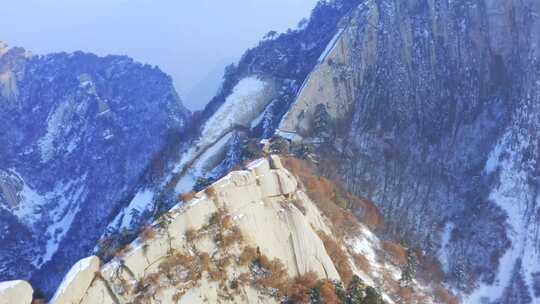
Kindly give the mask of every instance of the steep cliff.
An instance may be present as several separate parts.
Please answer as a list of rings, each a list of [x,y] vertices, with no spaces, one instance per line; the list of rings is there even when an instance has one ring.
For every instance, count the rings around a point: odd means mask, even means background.
[[[20,48],[10,48],[1,43],[0,51],[0,279],[22,278],[29,279],[45,291],[52,292],[72,263],[90,253],[110,220],[134,197],[133,189],[142,182],[141,177],[147,172],[152,160],[168,141],[170,134],[182,135],[189,113],[182,105],[173,88],[171,79],[157,68],[137,63],[128,57],[116,56],[99,57],[79,52],[34,56]]]
[[[455,1],[451,2],[429,1],[367,1],[357,9],[350,23],[337,33],[338,37],[323,61],[312,72],[279,127],[281,134],[294,134],[305,140],[318,135],[313,129],[316,106],[323,104],[334,121],[328,132],[335,135],[332,148],[320,154],[323,158],[336,157],[340,159],[339,177],[353,192],[369,198],[378,205],[389,227],[389,233],[440,258],[450,282],[468,294],[465,302],[475,303],[500,300],[504,303],[529,303],[539,295],[536,287],[538,283],[537,201],[538,144],[535,138],[538,129],[540,81],[539,72],[539,4],[534,1]]]
[[[203,113],[210,117],[241,81],[255,77],[275,85],[274,93],[266,96],[266,109],[251,124],[196,176],[212,180],[220,176],[218,170],[223,163],[238,163],[251,142],[277,134],[292,141],[292,152],[305,156],[310,154],[320,162],[322,172],[347,186],[349,190],[374,202],[383,214],[387,225],[384,235],[417,248],[441,263],[447,283],[463,293],[465,302],[530,303],[539,297],[538,216],[538,130],[540,95],[540,6],[537,1],[488,0],[480,1],[356,1],[338,0],[319,3],[306,27],[264,40],[258,47],[248,51],[237,67],[228,70],[223,89]]]

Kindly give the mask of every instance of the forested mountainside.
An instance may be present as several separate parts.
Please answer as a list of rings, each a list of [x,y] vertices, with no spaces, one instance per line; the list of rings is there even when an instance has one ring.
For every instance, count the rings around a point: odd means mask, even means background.
[[[110,221],[133,196],[133,192],[155,156],[163,147],[172,134],[181,136],[190,114],[183,106],[172,85],[171,79],[157,68],[137,63],[128,57],[118,56],[99,57],[81,52],[70,54],[61,53],[35,57],[21,48],[9,48],[2,43],[0,49],[0,281],[14,278],[30,279],[45,291],[52,292],[72,264],[90,253]]]

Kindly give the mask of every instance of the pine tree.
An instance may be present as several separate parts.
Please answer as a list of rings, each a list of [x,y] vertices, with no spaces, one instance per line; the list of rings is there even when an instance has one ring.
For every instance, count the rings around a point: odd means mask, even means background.
[[[193,188],[194,188],[195,191],[199,191],[209,186],[211,183],[210,179],[202,177],[198,177],[196,182]]]
[[[412,249],[407,249],[407,262],[402,272],[400,283],[403,287],[408,287],[412,285],[412,283],[416,276],[417,267],[418,265],[418,261],[416,255]]]
[[[315,111],[313,121],[313,128],[314,134],[315,136],[324,137],[329,137],[330,116],[328,113],[326,106],[323,104],[318,104],[315,109]]]
[[[382,296],[379,293],[376,289],[370,286],[366,288],[365,295],[365,300],[364,298],[363,304],[383,304]]]
[[[289,154],[290,149],[289,144],[289,142],[285,139],[279,136],[275,136],[271,138],[270,143],[270,152],[276,154]]]
[[[363,282],[358,276],[354,275],[350,283],[349,284],[347,291],[347,295],[345,303],[350,304],[363,304],[364,302],[366,285]]]

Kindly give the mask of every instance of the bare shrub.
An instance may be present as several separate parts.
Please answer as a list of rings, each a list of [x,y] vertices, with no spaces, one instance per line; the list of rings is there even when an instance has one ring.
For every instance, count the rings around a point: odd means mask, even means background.
[[[140,234],[142,241],[147,241],[153,239],[157,236],[157,232],[155,228],[149,225],[148,225],[144,227],[143,228]]]
[[[345,252],[337,242],[329,236],[320,230],[318,233],[321,239],[328,254],[332,260],[343,282],[348,285],[352,278],[353,274],[351,267],[349,263],[347,254]]]
[[[317,275],[313,272],[308,272],[294,279],[289,286],[287,292],[287,298],[294,303],[310,303],[310,299],[311,295],[310,294],[311,290],[317,286],[318,282]]]
[[[371,269],[370,263],[369,262],[366,257],[360,254],[355,254],[354,256],[354,260],[357,267],[365,273],[369,273]]]
[[[340,304],[341,302],[336,293],[336,291],[333,283],[327,280],[323,280],[319,287],[319,289],[321,297],[325,304]]]
[[[178,201],[184,202],[188,202],[194,199],[196,195],[196,192],[192,191],[185,193],[183,193],[177,196]]]
[[[191,242],[197,239],[197,232],[196,230],[192,228],[188,228],[185,233],[186,240],[189,242]]]
[[[438,302],[438,303],[451,304],[457,304],[459,303],[459,299],[448,291],[448,290],[441,286],[437,286],[439,287],[436,287],[434,293],[435,297]]]
[[[205,189],[205,193],[209,198],[213,199],[217,198],[217,191],[214,186],[210,186]]]
[[[224,235],[222,239],[223,241],[223,246],[226,248],[230,247],[235,244],[239,244],[242,243],[243,239],[242,233],[238,227],[233,227],[228,233]]]
[[[407,302],[405,303],[410,303],[413,298],[413,292],[411,288],[407,287],[400,287],[398,290],[398,295],[401,300]]]
[[[258,256],[258,252],[257,249],[247,246],[249,247],[245,247],[240,255],[239,260],[239,264],[243,266],[249,265],[251,263],[256,260]]]
[[[382,243],[382,247],[385,252],[389,254],[393,262],[397,265],[402,266],[406,265],[407,261],[407,256],[405,248],[398,244],[394,243],[390,241],[383,241]]]

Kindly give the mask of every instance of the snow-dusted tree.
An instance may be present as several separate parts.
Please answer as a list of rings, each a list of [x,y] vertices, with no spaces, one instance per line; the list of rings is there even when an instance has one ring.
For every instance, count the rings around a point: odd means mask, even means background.
[[[330,119],[331,119],[326,107],[324,104],[318,104],[315,109],[315,111],[313,119],[313,131],[315,136],[322,137],[328,137],[329,135]]]
[[[347,294],[345,303],[350,304],[363,304],[364,302],[366,285],[364,283],[358,276],[354,275],[347,289]]]
[[[196,181],[194,187],[193,187],[195,191],[199,191],[209,186],[211,183],[210,179],[203,177],[198,177]]]
[[[406,253],[407,255],[407,262],[404,268],[403,268],[401,276],[400,281],[401,286],[406,287],[407,287],[411,286],[416,276],[416,273],[418,265],[418,260],[413,250],[409,248]]]
[[[271,138],[270,143],[270,151],[271,153],[280,154],[288,154],[290,150],[290,145],[288,141],[282,137],[278,136],[275,136]]]

